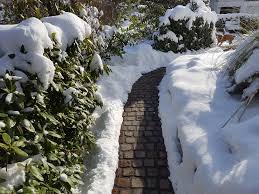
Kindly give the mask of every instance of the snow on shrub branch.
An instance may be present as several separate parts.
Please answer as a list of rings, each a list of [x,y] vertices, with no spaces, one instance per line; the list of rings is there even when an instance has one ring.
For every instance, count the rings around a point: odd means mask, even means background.
[[[217,21],[217,16],[215,12],[212,12],[210,8],[206,6],[206,5],[203,1],[199,0],[192,0],[191,3],[190,3],[185,6],[179,5],[174,8],[170,9],[167,10],[165,14],[166,15],[159,18],[160,22],[160,26],[165,25],[170,25],[170,19],[172,19],[175,21],[184,20],[188,20],[187,25],[186,27],[190,30],[193,25],[193,21],[194,21],[199,17],[203,18],[204,22],[204,24],[206,23],[211,24],[209,23],[214,23],[214,25]],[[194,4],[196,4],[194,9],[192,6]]]
[[[53,43],[50,39],[55,32],[55,37],[60,45],[62,50],[65,51],[67,47],[71,45],[76,39],[82,41],[91,34],[91,27],[83,20],[71,13],[64,12],[63,14],[57,16],[47,17],[40,20],[35,18],[31,18],[24,21],[17,25],[0,25],[0,57],[1,55],[0,61],[1,65],[0,74],[2,77],[8,69],[9,71],[18,70],[18,75],[21,70],[33,74],[37,74],[38,77],[44,89],[47,89],[49,85],[53,80],[55,68],[53,62],[43,55],[45,48],[53,48]],[[23,47],[24,52],[20,52]]]
[[[92,113],[96,106],[102,105],[95,95],[96,89],[95,83],[100,74],[109,70],[103,63],[101,58],[96,50],[97,46],[93,44],[92,30],[89,24],[72,13],[64,12],[60,15],[48,17],[42,19],[30,18],[15,25],[0,25],[0,145],[0,171],[1,175],[0,184],[0,193],[68,193],[75,192],[77,187],[82,184],[81,175],[84,170],[83,157],[88,154],[94,143],[94,137],[88,127],[93,123]],[[29,164],[21,162],[38,155],[42,159],[38,161],[31,160]]]
[[[202,0],[191,0],[190,3],[185,6],[179,5],[174,8],[167,10],[164,16],[160,17],[159,31],[154,37],[155,45],[154,43],[154,48],[162,51],[185,52],[188,50],[197,50],[211,46],[215,40],[215,24],[217,21],[217,17],[216,13],[209,8]]]

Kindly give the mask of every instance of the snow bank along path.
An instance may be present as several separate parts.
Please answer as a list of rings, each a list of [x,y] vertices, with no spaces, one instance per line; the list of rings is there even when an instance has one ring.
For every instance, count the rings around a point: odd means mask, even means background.
[[[103,101],[104,105],[102,109],[96,110],[95,115],[96,119],[96,124],[93,128],[93,130],[96,134],[97,138],[97,145],[95,153],[93,153],[91,157],[86,160],[86,166],[88,169],[84,180],[85,184],[82,189],[82,193],[95,194],[104,194],[111,193],[114,185],[115,173],[118,166],[118,162],[119,138],[121,126],[123,120],[122,113],[123,115],[124,106],[128,98],[128,94],[131,90],[132,85],[142,76],[142,73],[146,73],[158,68],[164,66],[174,59],[177,55],[171,53],[165,53],[153,50],[151,46],[147,44],[142,44],[132,47],[125,48],[126,53],[123,58],[115,57],[109,62],[112,72],[109,76],[105,76],[99,80],[98,84],[100,97]]]
[[[159,108],[162,124],[163,133],[168,155],[168,162],[171,174],[171,178],[176,194],[259,194],[259,170],[258,166],[259,154],[259,140],[258,103],[249,108],[240,122],[237,122],[238,118],[233,118],[231,122],[223,129],[222,126],[225,122],[240,105],[240,100],[233,97],[226,93],[226,84],[228,83],[221,74],[219,66],[224,63],[228,57],[229,53],[217,52],[198,55],[189,55],[180,57],[175,60],[168,66],[166,75],[162,81],[160,87],[160,103]]]
[[[158,116],[158,86],[165,73],[165,68],[162,68],[143,75],[134,85],[124,109],[123,118],[119,142],[120,142],[119,157],[119,166],[116,173],[115,185],[112,194],[133,193],[144,193],[148,194],[153,193],[167,193],[174,194],[172,185],[168,177],[170,174],[167,163],[167,156],[163,139],[160,119]]]

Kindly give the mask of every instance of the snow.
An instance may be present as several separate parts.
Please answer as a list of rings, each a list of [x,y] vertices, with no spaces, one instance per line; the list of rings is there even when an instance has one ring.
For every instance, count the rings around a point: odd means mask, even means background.
[[[158,39],[158,40],[162,40],[167,39],[171,40],[177,43],[178,43],[178,38],[175,33],[169,30],[169,31],[166,32],[168,33],[159,36]]]
[[[28,19],[23,21],[19,24],[15,25],[0,25],[0,57],[4,55],[6,53],[12,53],[16,51],[20,51],[21,46],[24,45],[26,51],[31,52],[42,53],[44,52],[44,48],[50,48],[52,47],[52,43],[50,37],[49,39],[48,33],[43,23],[39,20],[35,18],[30,18]]]
[[[251,84],[248,88],[244,89],[242,97],[242,99],[244,99],[251,96],[255,95],[259,90],[259,78],[256,78]]]
[[[44,89],[47,89],[53,81],[55,70],[53,62],[43,55],[45,48],[53,48],[52,33],[55,33],[55,37],[60,44],[61,48],[64,52],[68,45],[71,45],[75,39],[83,40],[83,39],[91,35],[91,27],[84,21],[72,13],[64,12],[62,15],[47,17],[41,20],[34,18],[30,18],[21,22],[20,24],[12,25],[0,25],[0,72],[0,76],[4,76],[7,70],[11,71],[20,70],[34,74],[36,73]],[[23,78],[21,82],[27,81],[27,77],[25,74],[21,76]],[[22,46],[24,50],[22,54],[21,50]],[[15,72],[21,75],[21,72]]]
[[[185,6],[179,5],[174,8],[170,9],[167,10],[164,16],[163,16],[159,18],[160,22],[160,26],[165,25],[170,25],[170,19],[173,19],[174,21],[183,20],[188,20],[187,26],[185,26],[189,29],[193,28],[192,27],[193,21],[195,21],[197,17],[202,17],[204,20],[204,22],[209,24],[211,23],[215,24],[217,21],[217,14],[208,7],[207,7],[203,1],[199,0],[193,0],[190,2],[195,3],[198,5],[198,9],[194,11],[191,10],[191,3],[190,3]]]
[[[90,70],[93,71],[97,72],[101,70],[102,71],[104,67],[103,66],[103,62],[99,54],[97,53],[95,53],[92,60],[90,64]]]
[[[226,92],[228,81],[224,76],[222,64],[226,64],[232,52],[224,52],[218,48],[200,51],[204,54],[176,55],[172,53],[163,53],[152,49],[150,45],[144,43],[125,49],[126,53],[123,58],[113,57],[110,62],[112,73],[108,76],[103,76],[98,82],[98,95],[105,105],[95,111],[96,125],[92,128],[97,137],[97,147],[94,153],[86,161],[87,173],[84,178],[85,184],[82,189],[82,193],[104,194],[111,192],[114,184],[115,174],[118,164],[119,135],[122,122],[123,107],[133,84],[142,74],[163,66],[167,66],[167,72],[160,85],[160,96],[159,113],[161,118],[163,134],[168,155],[168,162],[171,174],[170,178],[173,184],[176,194],[219,194],[256,194],[259,190],[259,172],[257,165],[259,155],[258,146],[258,116],[259,101],[252,108],[248,108],[246,114],[239,120],[238,116],[233,117],[226,127],[222,128],[226,121],[239,106],[241,102]]]
[[[0,169],[0,177],[6,180],[5,182],[0,183],[0,186],[3,186],[9,189],[13,189],[14,186],[18,186],[23,184],[25,182],[26,178],[25,173],[25,169],[26,165],[28,165],[32,162],[36,162],[36,163],[41,161],[44,160],[41,155],[36,155],[26,160],[25,161],[13,164],[8,164],[7,167]]]
[[[103,107],[95,111],[94,116],[96,119],[96,124],[93,128],[93,130],[96,134],[97,138],[97,147],[95,153],[93,153],[91,157],[86,160],[87,173],[84,179],[85,184],[82,189],[82,193],[95,194],[102,194],[111,193],[114,184],[115,174],[118,163],[118,158],[119,138],[120,130],[123,119],[122,115],[124,106],[128,98],[128,94],[136,80],[141,77],[143,73],[149,72],[159,67],[164,66],[177,56],[171,52],[165,53],[153,50],[150,45],[144,43],[134,46],[125,48],[126,53],[123,58],[118,57],[114,57],[108,62],[112,71],[109,76],[103,76],[98,82],[98,95],[103,102]]]
[[[252,54],[249,58],[236,72],[235,76],[235,80],[237,84],[249,79],[252,75],[259,72],[258,59],[259,61],[259,49],[255,49]]]
[[[256,194],[259,190],[259,172],[257,164],[259,153],[257,148],[259,143],[258,140],[258,112],[249,108],[247,111],[249,116],[242,119],[238,123],[238,118],[234,117],[231,122],[225,128],[221,128],[225,122],[240,105],[240,102],[226,93],[226,86],[228,82],[223,75],[220,68],[221,64],[226,62],[230,52],[214,52],[197,55],[192,55],[180,57],[173,61],[167,68],[167,73],[160,85],[160,101],[159,110],[162,123],[162,129],[168,155],[168,162],[171,174],[171,178],[176,194],[191,194],[195,193],[204,194],[244,194]]]
[[[88,24],[83,20],[74,14],[67,12],[63,12],[63,14],[56,16],[52,16],[41,19],[46,26],[48,30],[50,38],[52,33],[56,33],[57,39],[62,46],[62,50],[65,50],[67,46],[72,44],[75,39],[78,39],[82,41],[91,34],[91,28],[89,24]]]
[[[6,125],[3,121],[0,121],[0,128],[4,128]]]
[[[69,87],[69,88],[63,91],[63,94],[65,98],[64,101],[65,104],[70,103],[70,105],[73,99],[73,95],[75,95],[79,93],[80,92],[76,89],[72,87]]]

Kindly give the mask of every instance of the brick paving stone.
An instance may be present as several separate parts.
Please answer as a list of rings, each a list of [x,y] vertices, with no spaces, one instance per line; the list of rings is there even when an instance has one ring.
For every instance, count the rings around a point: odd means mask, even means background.
[[[142,167],[143,165],[143,160],[140,160],[134,159],[133,163],[133,167]]]
[[[121,151],[127,151],[132,150],[132,145],[130,144],[121,144],[120,147]]]
[[[121,168],[130,167],[132,162],[130,161],[132,160],[120,160],[119,163],[119,167]]]
[[[152,159],[145,159],[144,162],[144,166],[147,167],[154,167],[155,163],[156,162]]]
[[[138,158],[145,158],[145,154],[146,156],[145,151],[135,151],[135,157]]]
[[[134,152],[132,151],[128,151],[124,152],[124,158],[129,159],[135,158],[134,157]]]
[[[170,189],[170,184],[171,184],[169,180],[167,179],[161,179],[160,182],[160,189]]]
[[[143,189],[133,189],[132,192],[133,190],[133,194],[143,194]]]
[[[135,176],[140,177],[144,177],[146,174],[145,168],[136,168],[135,171]]]
[[[123,168],[123,176],[132,176],[136,173],[135,172],[133,168]]]
[[[147,184],[146,185],[147,187],[148,188],[157,188],[157,180],[158,182],[157,178],[147,178],[147,182],[146,180]]]
[[[145,180],[141,178],[134,177],[132,178],[132,182],[131,186],[134,188],[143,188],[145,185]]]
[[[116,183],[117,186],[122,187],[129,187],[131,183],[130,184],[130,179],[128,178],[117,178]]]
[[[135,143],[137,139],[133,137],[127,137],[126,139],[126,143]]]
[[[120,194],[132,194],[133,193],[132,190],[128,189],[129,190],[122,190],[121,189]]]
[[[134,133],[131,131],[126,131],[125,130],[124,135],[128,137],[132,137]]]
[[[161,68],[159,69],[144,75],[133,85],[131,93],[129,94],[128,101],[125,105],[123,116],[123,122],[121,128],[121,132],[119,140],[120,145],[119,152],[119,164],[116,173],[116,177],[112,194],[174,194],[172,185],[169,179],[170,173],[168,169],[167,159],[167,155],[162,134],[160,119],[158,116],[158,106],[159,100],[157,87],[163,77],[165,72],[165,68]]]
[[[147,175],[150,176],[158,176],[159,172],[158,173],[159,169],[155,168],[148,168],[147,171]]]

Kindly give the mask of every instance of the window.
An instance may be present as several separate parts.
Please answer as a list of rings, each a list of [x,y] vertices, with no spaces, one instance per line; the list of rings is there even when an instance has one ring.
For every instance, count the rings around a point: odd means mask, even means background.
[[[240,13],[240,7],[221,7],[220,10],[220,14],[235,13]]]

